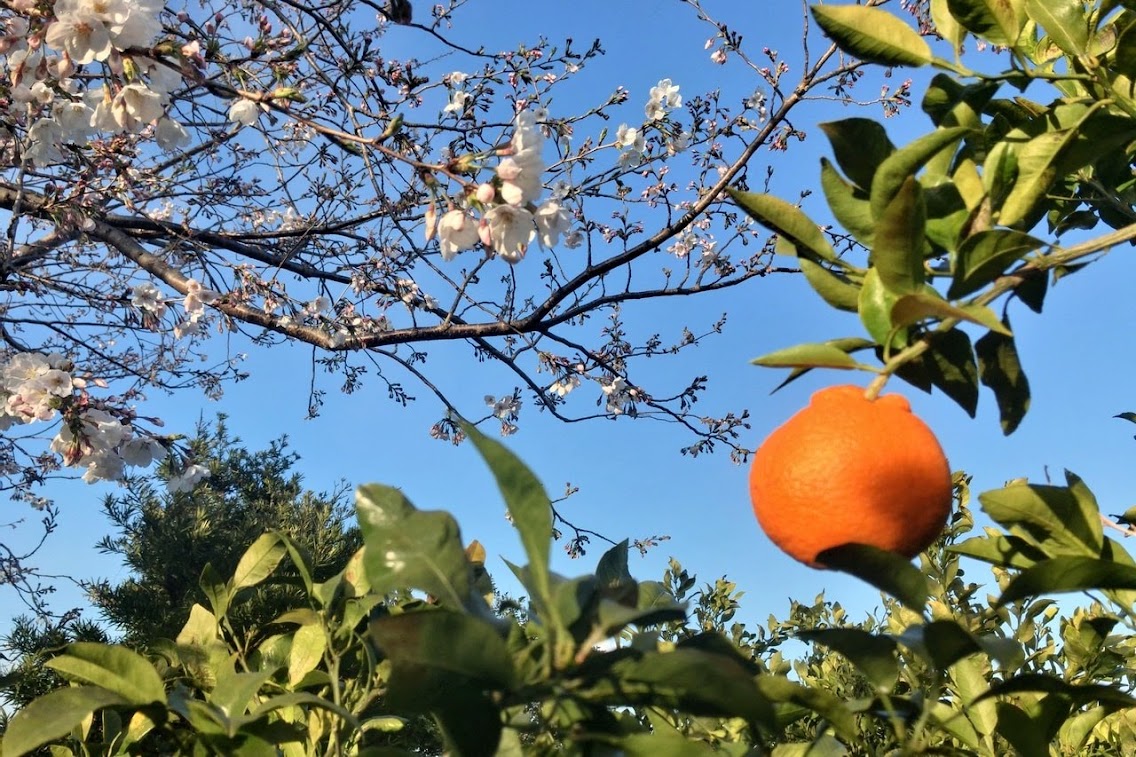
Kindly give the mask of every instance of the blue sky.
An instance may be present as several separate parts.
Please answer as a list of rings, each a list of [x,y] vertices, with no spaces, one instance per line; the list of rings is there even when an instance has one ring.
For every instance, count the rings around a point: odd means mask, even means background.
[[[641,579],[658,579],[672,554],[705,583],[726,574],[747,592],[738,619],[761,624],[770,613],[785,613],[790,596],[807,602],[822,590],[852,610],[867,611],[877,604],[877,594],[848,576],[808,569],[779,553],[760,532],[749,508],[746,468],[732,464],[726,452],[691,460],[677,451],[692,440],[675,426],[626,418],[565,426],[538,413],[527,398],[519,433],[505,442],[533,468],[555,498],[569,481],[581,489],[562,509],[575,523],[618,539],[664,534],[672,538],[643,558],[632,555],[632,572]],[[976,493],[1023,475],[1036,482],[1072,469],[1093,489],[1106,512],[1121,512],[1132,503],[1132,426],[1111,416],[1136,407],[1131,387],[1131,332],[1136,323],[1136,305],[1129,292],[1136,268],[1127,246],[1051,289],[1042,317],[1014,305],[1010,314],[1034,398],[1030,412],[1014,436],[1002,437],[992,396],[984,390],[974,421],[940,393],[929,397],[894,380],[887,389],[908,395],[915,410],[937,433],[954,467],[972,473]],[[321,417],[305,421],[311,349],[274,348],[270,353],[249,348],[251,380],[229,388],[222,402],[212,403],[195,394],[152,398],[144,410],[167,420],[167,430],[190,430],[199,415],[226,412],[233,432],[256,450],[285,432],[302,459],[299,468],[311,489],[330,488],[338,479],[399,485],[420,508],[453,511],[467,541],[476,538],[486,546],[495,577],[507,573],[494,554],[518,561],[522,554],[490,475],[469,444],[456,448],[429,438],[427,431],[442,412],[425,391],[407,383],[420,400],[404,410],[388,400],[376,381],[350,397],[329,391]],[[633,305],[624,314],[634,329],[676,335],[683,324],[706,324],[729,312],[726,332],[652,368],[651,379],[665,385],[705,372],[711,380],[700,409],[709,415],[747,406],[752,416],[746,443],[753,448],[823,385],[866,381],[866,375],[819,371],[770,396],[784,374],[747,364],[755,356],[800,342],[862,334],[857,318],[829,310],[799,277],[777,276],[733,290],[674,302]],[[669,76],[687,96],[721,86],[737,104],[758,84],[752,73],[736,61],[716,67],[702,45],[711,33],[683,3],[652,0],[536,4],[500,0],[473,3],[458,15],[454,39],[503,49],[542,33],[553,39],[574,36],[580,45],[600,36],[609,55],[587,70],[575,87],[597,97],[621,84],[630,90],[626,121],[639,120],[649,87]],[[46,572],[113,579],[125,575],[115,560],[97,555],[93,545],[108,529],[98,502],[113,486],[66,483],[51,488],[62,507],[61,526],[38,557]],[[787,153],[761,152],[750,170],[761,176],[767,162],[776,167],[775,190],[788,200],[817,183],[819,158],[828,149],[815,123],[853,115],[879,116],[878,107],[858,111],[823,103],[793,120],[810,138]],[[800,6],[795,3],[708,2],[707,7],[745,35],[747,48],[756,55],[764,45],[782,50],[796,74],[800,64]],[[464,409],[476,416],[482,395],[508,393],[515,384],[500,367],[474,362],[464,346],[433,348],[426,372],[441,377]],[[917,106],[886,122],[894,142],[902,143],[930,125]],[[604,547],[594,543],[588,557],[573,562],[557,549],[554,569],[568,575],[589,571]],[[388,58],[405,53],[417,43],[413,31],[395,30],[385,38]],[[0,592],[0,618],[21,610],[14,596]],[[57,609],[81,602],[79,595],[61,586]],[[819,220],[826,218],[819,192],[804,207]]]

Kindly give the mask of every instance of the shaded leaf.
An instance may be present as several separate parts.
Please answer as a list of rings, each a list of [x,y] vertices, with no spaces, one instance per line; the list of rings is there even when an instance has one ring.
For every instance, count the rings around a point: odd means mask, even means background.
[[[873,179],[870,192],[870,204],[873,217],[878,219],[906,181],[913,176],[933,157],[941,151],[950,148],[971,131],[963,126],[962,127],[942,128],[918,138],[892,153],[881,163]]]
[[[991,331],[979,339],[975,346],[978,359],[978,369],[981,382],[994,392],[998,407],[1001,425],[1004,434],[1009,435],[1019,426],[1030,406],[1030,392],[1028,380],[1021,365],[1013,337]],[[1004,324],[1009,328],[1008,317]]]
[[[1008,0],[946,0],[951,15],[963,28],[995,45],[1012,47],[1016,43],[1025,19],[1020,17],[1015,3]]]
[[[895,149],[883,126],[875,120],[866,118],[851,118],[818,124],[831,144],[836,162],[847,177],[864,192],[870,189],[874,175],[878,167]],[[827,161],[822,158],[822,184],[827,169],[831,176],[843,181]]]
[[[1096,589],[1113,589],[1136,590],[1136,568],[1107,560],[1084,557],[1059,557],[1044,561],[1024,570],[1013,579],[999,598],[997,604],[1002,605],[1032,596]]]
[[[797,632],[796,636],[801,639],[822,644],[846,657],[877,689],[889,691],[894,687],[899,675],[899,664],[896,654],[896,642],[889,637],[875,635],[857,628],[831,628]]]
[[[1109,686],[1098,684],[1079,685],[1068,683],[1054,676],[1045,674],[1028,673],[1015,676],[1005,681],[993,683],[980,699],[984,700],[1006,695],[1028,692],[1037,692],[1063,695],[1069,698],[1075,706],[1079,707],[1093,701],[1125,708],[1136,707],[1136,699],[1120,690]]]
[[[906,607],[921,613],[925,606],[928,594],[926,577],[905,558],[895,553],[864,544],[851,544],[825,550],[818,554],[816,561],[824,566],[853,575],[900,601]]]
[[[856,187],[842,177],[827,159],[821,158],[821,187],[829,207],[838,223],[863,245],[870,246],[874,235],[874,220],[871,215],[870,205],[866,192]]]
[[[828,268],[805,257],[798,257],[798,263],[807,281],[816,293],[829,305],[837,309],[856,313],[860,287]]]
[[[929,319],[944,320],[955,319],[989,327],[992,322],[1003,332],[1006,328],[990,308],[973,305],[956,306],[943,299],[939,294],[929,287],[925,287],[921,292],[897,297],[891,311],[889,321],[896,326],[905,326]]]
[[[1044,552],[1019,537],[1013,536],[1000,535],[974,537],[948,547],[948,551],[980,560],[997,566],[1020,568],[1027,568],[1047,558]]]
[[[1027,539],[1051,557],[1080,556],[1096,558],[1100,556],[1103,545],[1103,533],[1098,511],[1093,503],[1077,495],[1067,487],[1013,483],[1001,489],[985,492],[979,495],[983,510],[993,519],[1016,535]]]
[[[1025,0],[1025,6],[1029,17],[1040,25],[1048,36],[1062,51],[1071,55],[1080,55],[1087,51],[1089,35],[1088,25],[1081,0]]]
[[[961,407],[973,418],[976,412],[978,400],[978,369],[969,336],[958,328],[945,332],[936,334],[927,355],[928,372],[933,383],[937,387]]]
[[[839,259],[819,226],[797,207],[781,199],[768,194],[742,192],[731,188],[730,195],[741,208],[756,221],[770,230],[784,237],[796,247],[799,254],[802,250],[817,259],[835,263]]]
[[[892,311],[899,297],[885,288],[876,269],[872,268],[868,271],[859,295],[858,306],[859,317],[869,334],[881,345],[900,348],[906,341],[906,333],[894,329],[892,321]]]
[[[974,233],[962,242],[957,253],[952,282],[947,294],[949,299],[959,299],[978,291],[1006,273],[1011,265],[1044,245],[1042,241],[1022,232],[1008,229],[991,229]]]

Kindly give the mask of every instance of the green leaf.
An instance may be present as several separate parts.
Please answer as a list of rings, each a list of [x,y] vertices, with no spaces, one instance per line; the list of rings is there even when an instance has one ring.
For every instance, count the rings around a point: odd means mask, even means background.
[[[724,654],[686,647],[680,647],[668,652],[648,652],[619,660],[610,669],[612,702],[622,705],[644,703],[674,707],[695,716],[741,717],[752,723],[772,727],[774,720],[773,707],[760,693],[754,682],[754,676],[743,661],[737,658],[736,653]]]
[[[231,596],[228,585],[213,567],[211,563],[206,563],[199,580],[199,585],[209,602],[215,617],[225,617]]]
[[[813,5],[809,6],[818,24],[842,50],[864,61],[889,66],[923,66],[931,61],[931,49],[919,33],[891,13],[870,7],[854,5]]]
[[[1111,589],[1136,590],[1136,568],[1107,560],[1084,557],[1060,557],[1044,561],[1023,571],[1012,580],[997,601],[998,606],[1033,596],[1097,589]]]
[[[389,696],[392,707],[419,712],[432,710],[447,693],[437,688],[449,680],[473,684],[485,690],[496,689],[506,690],[515,686],[516,678],[511,656],[505,643],[493,625],[475,616],[441,609],[417,611],[378,617],[370,622],[370,633],[382,652],[392,663]]]
[[[1044,242],[1020,231],[1004,229],[992,229],[975,233],[963,241],[958,250],[952,283],[947,295],[952,300],[961,298],[976,292],[1006,273],[1010,266],[1030,253],[1042,247]]]
[[[98,687],[83,686],[57,689],[37,698],[15,713],[4,732],[2,743],[4,757],[18,757],[30,753],[51,742],[65,737],[75,728],[81,725],[92,713],[106,707],[127,705],[129,701],[112,691]]]
[[[972,655],[959,660],[950,668],[949,672],[962,703],[966,716],[978,732],[984,736],[993,732],[997,724],[996,710],[993,702],[983,701],[981,697],[988,687],[987,675],[988,671],[988,664],[980,655]]]
[[[862,365],[839,347],[826,343],[808,343],[779,350],[751,360],[752,364],[767,367],[822,368],[854,369]]]
[[[273,677],[275,669],[271,667],[254,672],[237,672],[231,668],[222,668],[217,672],[216,683],[208,697],[209,703],[217,707],[229,718],[235,718],[245,714],[256,695],[267,681]]]
[[[1123,419],[1136,424],[1136,413],[1132,412],[1124,412],[1114,416],[1114,418]]]
[[[449,513],[418,511],[398,489],[372,484],[359,487],[356,493],[356,504],[358,519],[365,543],[364,564],[373,592],[383,594],[402,588],[418,589],[430,593],[445,607],[464,608],[471,598],[472,570],[466,558],[457,524]]]
[[[902,148],[894,152],[880,164],[873,179],[870,192],[870,204],[873,217],[879,219],[891,201],[908,179],[913,176],[932,158],[941,151],[951,148],[966,135],[972,132],[969,128],[962,127],[940,129],[918,138]]]
[[[860,287],[839,275],[821,264],[804,257],[798,257],[798,263],[807,281],[826,303],[837,309],[856,313]]]
[[[838,257],[819,226],[798,208],[783,200],[768,194],[751,193],[730,189],[731,196],[738,205],[757,222],[791,242],[800,254],[801,250],[817,259],[833,263],[838,262]]]
[[[848,354],[853,352],[870,348],[876,345],[874,341],[856,337],[847,337],[828,340],[822,344],[835,347]],[[787,378],[772,390],[771,394],[776,392],[812,370],[812,367],[797,367],[792,370]],[[877,370],[870,366],[864,365],[863,370]]]
[[[1096,684],[1087,684],[1081,685],[1068,683],[1055,676],[1036,673],[1028,673],[1018,675],[1001,682],[994,682],[979,699],[984,700],[1009,695],[1030,692],[1037,692],[1062,695],[1068,697],[1077,708],[1091,702],[1098,702],[1123,708],[1130,708],[1136,706],[1136,699],[1121,690],[1106,685]]]
[[[886,158],[894,152],[895,148],[882,125],[873,119],[863,118],[851,118],[818,124],[831,144],[837,164],[853,183],[865,192],[870,190],[875,172]],[[822,158],[822,182],[826,165],[834,177],[840,175]]]
[[[953,319],[970,322],[989,327],[992,322],[1002,331],[1006,331],[1006,327],[988,307],[972,305],[955,306],[943,299],[936,291],[926,286],[921,292],[896,298],[888,320],[897,327],[907,326],[928,319],[942,320]]]
[[[1116,69],[1122,74],[1131,78],[1136,78],[1136,24],[1130,24],[1123,31],[1118,38],[1114,55]]]
[[[1087,51],[1089,35],[1088,25],[1084,10],[1084,6],[1081,0],[1026,0],[1025,5],[1029,17],[1040,25],[1051,40],[1064,52],[1071,55],[1081,55]]]
[[[839,737],[852,744],[860,736],[855,717],[844,702],[823,689],[805,687],[779,675],[760,675],[755,679],[759,690],[769,700],[779,704],[779,724],[787,724],[780,715],[790,706],[813,712],[822,717],[835,731]],[[800,716],[805,716],[808,712],[800,712]]]
[[[965,29],[995,45],[1013,47],[1016,43],[1025,20],[1023,16],[1020,0],[947,0],[947,5],[951,15]]]
[[[895,553],[864,544],[848,544],[822,551],[815,560],[826,567],[853,575],[900,601],[906,607],[920,613],[924,610],[928,594],[926,577],[905,558]]]
[[[672,602],[667,606],[654,607],[647,609],[639,609],[604,598],[599,601],[596,613],[597,625],[606,636],[615,636],[630,624],[643,628],[664,623],[684,620],[686,616],[685,607]]]
[[[596,587],[602,597],[633,608],[637,605],[639,595],[638,584],[630,574],[628,566],[628,557],[629,541],[625,540],[603,553],[599,561],[595,573]]]
[[[896,332],[893,326],[891,313],[899,297],[885,288],[876,269],[871,267],[865,277],[864,283],[859,296],[858,307],[860,319],[868,332],[879,344],[892,347],[902,347],[906,340],[906,332]]]
[[[1038,547],[1051,557],[1079,556],[1098,558],[1103,548],[1103,531],[1095,501],[1083,491],[1079,479],[1071,478],[1079,484],[1078,488],[1013,483],[1001,489],[982,493],[979,497],[983,510],[999,524]]]
[[[830,209],[837,222],[859,242],[866,246],[871,246],[874,233],[874,220],[871,215],[870,205],[867,194],[843,178],[827,159],[821,158],[821,186]]]
[[[953,620],[937,620],[926,624],[911,626],[899,637],[898,641],[916,651],[930,661],[937,670],[947,670],[960,659],[983,650],[970,632]]]
[[[322,626],[316,623],[301,626],[294,634],[289,655],[288,674],[288,681],[290,686],[295,686],[308,673],[315,669],[321,663],[327,644],[326,635]]]
[[[978,384],[979,374],[969,336],[958,328],[935,335],[926,362],[932,383],[961,407],[973,418],[976,412],[978,401]]]
[[[843,655],[870,681],[877,690],[891,691],[898,679],[899,665],[896,655],[896,642],[889,637],[875,635],[857,628],[832,628],[828,629],[799,631],[796,635],[799,639],[819,643]]]
[[[1010,702],[1000,701],[995,704],[997,715],[997,725],[996,732],[1004,738],[1018,755],[1049,755],[1048,740],[1044,732],[1023,710]]]
[[[953,553],[963,555],[995,565],[1022,569],[1027,568],[1046,558],[1045,553],[1022,538],[1014,536],[997,535],[973,537],[957,544],[951,545],[946,549]]]
[[[989,331],[975,344],[978,360],[978,369],[981,382],[993,391],[998,405],[1001,425],[1004,434],[1009,435],[1019,426],[1030,405],[1030,393],[1028,380],[1021,365],[1013,337]],[[1009,328],[1008,317],[1004,324]]]
[[[1043,133],[1030,140],[1017,152],[1017,178],[998,211],[997,220],[1003,226],[1013,226],[1029,219],[1058,176],[1058,161],[1063,151],[1076,140],[1077,132],[1076,128]]]
[[[1034,274],[1026,277],[1014,288],[1014,295],[1034,312],[1040,314],[1043,308],[1044,300],[1048,287],[1048,276],[1042,272],[1035,272]]]
[[[64,653],[48,661],[46,665],[56,671],[69,680],[95,685],[115,693],[125,701],[140,706],[166,702],[165,688],[157,671],[147,659],[125,647],[86,642],[78,642],[68,645]]]
[[[267,533],[260,536],[246,551],[242,556],[234,573],[231,584],[233,592],[259,584],[273,572],[287,551],[285,545],[281,543],[279,536],[274,533]]]
[[[961,53],[961,47],[967,31],[958,23],[950,13],[947,0],[930,0],[929,9],[933,25],[946,42],[951,45],[956,57]]]
[[[925,278],[923,252],[925,245],[926,208],[923,199],[921,185],[909,175],[884,208],[877,222],[869,262],[878,271],[881,282],[888,291],[898,295],[910,294],[922,290]]]
[[[463,423],[462,428],[474,444],[494,475],[513,523],[517,529],[528,558],[532,584],[531,588],[542,602],[549,603],[551,598],[549,575],[550,546],[552,539],[552,505],[544,487],[531,470],[503,445],[487,437],[468,423]]]

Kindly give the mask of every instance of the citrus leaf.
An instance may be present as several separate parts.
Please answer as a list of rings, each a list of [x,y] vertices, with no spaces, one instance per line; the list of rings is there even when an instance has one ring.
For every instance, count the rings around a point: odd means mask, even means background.
[[[1001,489],[985,492],[979,495],[983,510],[999,524],[1043,550],[1049,557],[1080,556],[1098,558],[1104,545],[1102,526],[1094,501],[1068,487],[1013,483]]]
[[[825,302],[836,309],[856,313],[860,287],[846,279],[838,275],[828,268],[805,257],[798,257],[798,263],[809,284]]]
[[[882,124],[872,119],[862,118],[850,118],[831,122],[820,123],[819,126],[830,142],[838,166],[858,188],[865,192],[870,190],[874,175],[881,163],[896,150]],[[822,159],[822,175],[827,161]]]
[[[1030,692],[1058,694],[1068,697],[1077,708],[1093,701],[1125,708],[1136,707],[1136,699],[1121,690],[1106,685],[1096,684],[1081,685],[1068,683],[1052,675],[1036,673],[1024,673],[1001,682],[995,682],[979,699],[984,700],[1002,696]]]
[[[1020,3],[1013,0],[946,0],[950,14],[963,28],[995,45],[1013,47],[1016,43],[1025,19],[1021,17],[1019,10]]]
[[[958,299],[974,293],[1004,274],[1011,265],[1044,245],[1042,241],[1022,232],[1008,229],[992,229],[975,233],[963,241],[958,250],[953,279],[947,295],[950,299]]]
[[[259,584],[273,572],[287,551],[277,534],[267,533],[258,537],[242,556],[234,572],[231,584],[233,592]]]
[[[831,628],[825,629],[800,631],[796,635],[799,639],[819,643],[844,656],[878,689],[889,691],[894,687],[899,675],[899,664],[896,655],[896,642],[889,637],[875,635],[863,630],[854,628]]]
[[[932,383],[958,404],[971,417],[975,417],[978,401],[978,384],[979,374],[969,336],[958,328],[942,333],[936,334],[927,357],[928,372]]]
[[[1001,425],[1004,434],[1009,435],[1019,426],[1030,405],[1030,393],[1028,380],[1021,365],[1013,337],[989,331],[975,345],[978,361],[978,371],[981,382],[993,391],[998,405]],[[1008,317],[1004,324],[1009,328]]]
[[[837,222],[852,235],[857,241],[866,246],[871,246],[874,234],[874,220],[871,215],[870,205],[867,194],[844,179],[828,160],[821,158],[821,186],[830,209]]]
[[[881,345],[899,347],[905,342],[905,333],[895,332],[892,320],[892,311],[899,297],[885,288],[876,269],[871,267],[865,277],[858,301],[858,310],[861,321],[870,335]]]
[[[883,592],[897,599],[908,608],[921,613],[926,603],[928,594],[926,577],[905,558],[895,553],[864,544],[849,544],[825,550],[817,555],[816,562],[826,567],[856,576]]]
[[[449,513],[418,511],[398,489],[372,484],[359,487],[356,492],[356,507],[358,519],[366,547],[363,560],[367,576],[373,592],[380,594],[406,588],[426,591],[446,607],[461,608],[471,599],[472,571],[463,548],[458,525]]]
[[[1076,140],[1077,129],[1067,129],[1042,134],[1032,139],[1020,148],[1017,154],[1017,178],[1000,208],[998,214],[998,222],[1005,226],[1013,226],[1029,219],[1058,176],[1058,161],[1063,151]]]
[[[739,206],[756,221],[772,231],[784,237],[800,251],[801,249],[818,259],[834,263],[838,261],[838,257],[819,226],[797,207],[781,199],[768,194],[743,192],[730,188],[730,195]]]
[[[869,348],[875,345],[874,341],[856,337],[848,337],[828,340],[822,344],[836,347],[845,353],[849,353]],[[775,393],[810,371],[812,367],[797,367],[792,370],[787,378],[771,391],[771,394]],[[869,366],[863,366],[867,370],[875,370]]]
[[[1042,272],[1034,272],[1033,274],[1024,278],[1014,289],[1014,295],[1034,312],[1040,314],[1043,308],[1044,300],[1048,287],[1048,276]]]
[[[76,642],[67,646],[63,654],[44,663],[69,680],[98,686],[114,693],[127,702],[141,706],[157,702],[166,703],[165,689],[160,676],[152,664],[144,657],[126,647],[87,642]]]
[[[923,66],[931,61],[931,51],[929,45],[915,30],[891,13],[870,7],[854,5],[813,5],[809,6],[818,24],[842,50],[864,61],[889,66]]]
[[[957,544],[951,545],[947,548],[949,552],[966,556],[995,565],[1022,569],[1027,568],[1046,558],[1045,553],[1020,537],[1003,535],[973,537]]]
[[[870,197],[871,210],[874,218],[880,218],[887,206],[909,177],[913,176],[933,157],[941,151],[951,147],[972,130],[964,127],[940,128],[919,138],[890,154],[879,166],[871,184]]]
[[[467,422],[461,426],[492,471],[528,557],[533,589],[541,601],[548,602],[551,597],[549,574],[550,547],[552,539],[552,508],[551,501],[542,484],[527,466],[501,443],[487,437]]]
[[[1079,55],[1087,52],[1089,33],[1083,3],[1079,0],[1026,0],[1025,5],[1029,17],[1040,25],[1051,40],[1064,52],[1071,55]]]
[[[996,324],[1000,332],[1008,333],[1007,329],[990,309],[983,306],[971,305],[955,306],[945,300],[932,289],[926,286],[921,292],[896,297],[888,319],[889,323],[897,327],[907,326],[928,319],[944,320],[950,318],[974,323],[989,327],[991,322]]]
[[[53,741],[64,737],[81,724],[94,712],[106,707],[127,705],[129,701],[114,692],[99,687],[82,686],[57,689],[37,698],[15,713],[4,732],[2,744],[4,757],[18,757],[32,752]]]
[[[922,288],[925,278],[923,255],[925,240],[926,210],[921,185],[909,175],[884,208],[877,222],[869,262],[878,271],[881,282],[887,290],[898,295],[914,293]]]
[[[962,43],[966,35],[966,31],[954,18],[950,13],[947,0],[930,0],[929,9],[932,21],[935,29],[951,47],[957,57],[961,52]]]
[[[861,366],[858,362],[839,347],[826,343],[807,343],[775,351],[751,360],[752,364],[767,367],[819,368],[853,369]]]
[[[849,742],[854,742],[859,735],[855,717],[844,702],[823,689],[806,687],[778,675],[759,675],[755,680],[759,689],[766,698],[778,704],[779,724],[786,724],[784,714],[790,705],[796,706],[801,717],[806,716],[810,710],[821,716],[835,731],[838,736]]]

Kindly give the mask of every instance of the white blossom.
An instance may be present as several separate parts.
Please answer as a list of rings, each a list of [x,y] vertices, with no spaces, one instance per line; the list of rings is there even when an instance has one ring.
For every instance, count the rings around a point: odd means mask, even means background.
[[[259,116],[259,109],[258,104],[250,100],[244,99],[236,99],[231,105],[228,114],[228,118],[230,122],[243,126],[251,126],[257,123]]]
[[[157,286],[151,282],[147,281],[133,286],[131,304],[138,309],[151,312],[158,318],[162,318],[168,308]]]
[[[571,214],[557,200],[547,200],[537,209],[534,218],[541,245],[547,249],[555,247],[559,241],[561,235],[571,230]]]
[[[492,246],[497,255],[511,264],[515,264],[524,258],[528,247],[536,237],[533,215],[527,210],[509,205],[497,205],[485,214],[484,221],[487,227]]]
[[[167,489],[171,494],[191,491],[200,481],[209,476],[209,469],[203,465],[194,464],[188,466],[181,474],[171,477],[167,483]]]
[[[475,247],[480,241],[477,222],[464,211],[455,209],[447,212],[439,219],[437,231],[439,243],[439,247],[443,260],[448,262],[454,258],[458,252]]]

